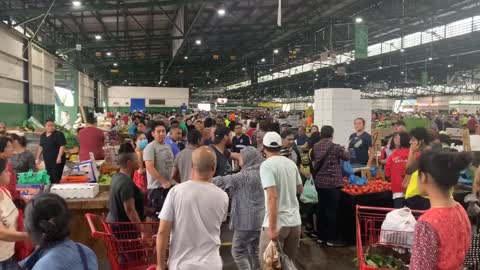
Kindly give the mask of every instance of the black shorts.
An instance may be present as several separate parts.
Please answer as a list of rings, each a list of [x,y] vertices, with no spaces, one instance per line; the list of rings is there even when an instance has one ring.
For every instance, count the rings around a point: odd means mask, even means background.
[[[149,217],[154,220],[158,220],[159,218],[158,217],[160,213],[164,203],[167,195],[170,189],[158,188],[156,189],[148,189],[148,207],[150,210],[148,216]]]

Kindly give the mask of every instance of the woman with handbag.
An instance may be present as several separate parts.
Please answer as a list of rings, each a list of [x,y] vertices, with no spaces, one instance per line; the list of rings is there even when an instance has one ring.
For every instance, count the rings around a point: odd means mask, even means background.
[[[15,251],[15,242],[28,240],[28,234],[25,232],[20,232],[16,231],[19,212],[12,200],[10,192],[6,188],[10,181],[10,173],[7,167],[7,163],[5,159],[0,159],[0,215],[2,222],[0,222],[0,270],[15,270],[20,269],[14,257]]]
[[[336,241],[337,211],[339,206],[340,194],[340,190],[343,186],[343,178],[340,163],[341,159],[345,161],[349,160],[349,155],[345,148],[332,142],[334,130],[332,126],[323,126],[320,132],[321,140],[314,145],[312,156],[314,171],[313,169],[314,180],[318,195],[317,218],[317,234],[318,238],[317,242],[320,244],[326,243],[327,246],[341,246]]]

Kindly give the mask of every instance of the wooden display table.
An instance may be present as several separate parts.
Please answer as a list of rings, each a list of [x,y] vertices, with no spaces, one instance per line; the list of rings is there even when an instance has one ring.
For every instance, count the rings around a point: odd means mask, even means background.
[[[109,191],[103,191],[98,194],[97,197],[90,199],[67,199],[67,204],[72,214],[72,218],[70,226],[71,236],[71,240],[84,244],[93,250],[99,259],[105,258],[107,257],[105,244],[99,239],[95,239],[91,237],[91,231],[84,215],[87,213],[97,214],[98,215],[107,214],[108,210]]]

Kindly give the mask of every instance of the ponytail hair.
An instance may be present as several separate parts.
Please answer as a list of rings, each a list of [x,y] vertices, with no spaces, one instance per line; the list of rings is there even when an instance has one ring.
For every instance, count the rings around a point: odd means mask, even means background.
[[[438,187],[444,191],[448,191],[457,184],[460,174],[460,172],[467,168],[472,162],[473,158],[471,154],[466,152],[455,152],[451,149],[443,149],[439,150],[427,150],[422,153],[419,159],[419,174],[429,173]]]
[[[69,225],[71,216],[65,200],[56,194],[50,193],[45,193],[36,196],[28,203],[25,212],[25,226],[27,231],[34,243],[40,245],[40,247],[47,247],[58,241],[62,241],[70,235]]]

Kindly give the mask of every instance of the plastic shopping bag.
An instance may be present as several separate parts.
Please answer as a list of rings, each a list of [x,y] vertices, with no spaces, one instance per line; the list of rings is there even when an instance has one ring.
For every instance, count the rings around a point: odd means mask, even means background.
[[[309,177],[306,181],[304,185],[304,189],[303,192],[300,197],[300,201],[303,203],[308,204],[314,204],[318,203],[318,195],[315,187],[314,182],[312,177]]]
[[[265,266],[264,269],[269,270],[298,270],[293,262],[283,251],[279,242],[270,241],[270,242],[265,251],[263,255],[263,258]]]
[[[342,159],[341,163],[341,167],[342,173],[343,176],[347,176],[347,177],[353,174],[354,174],[353,169],[351,165],[350,161],[343,161]]]
[[[409,208],[403,208],[394,210],[388,213],[381,227],[380,238],[380,244],[410,248],[413,243],[415,224],[416,226],[416,220]]]
[[[348,177],[348,182],[350,185],[354,185],[363,186],[367,184],[367,179],[365,178],[360,177],[353,174]]]

